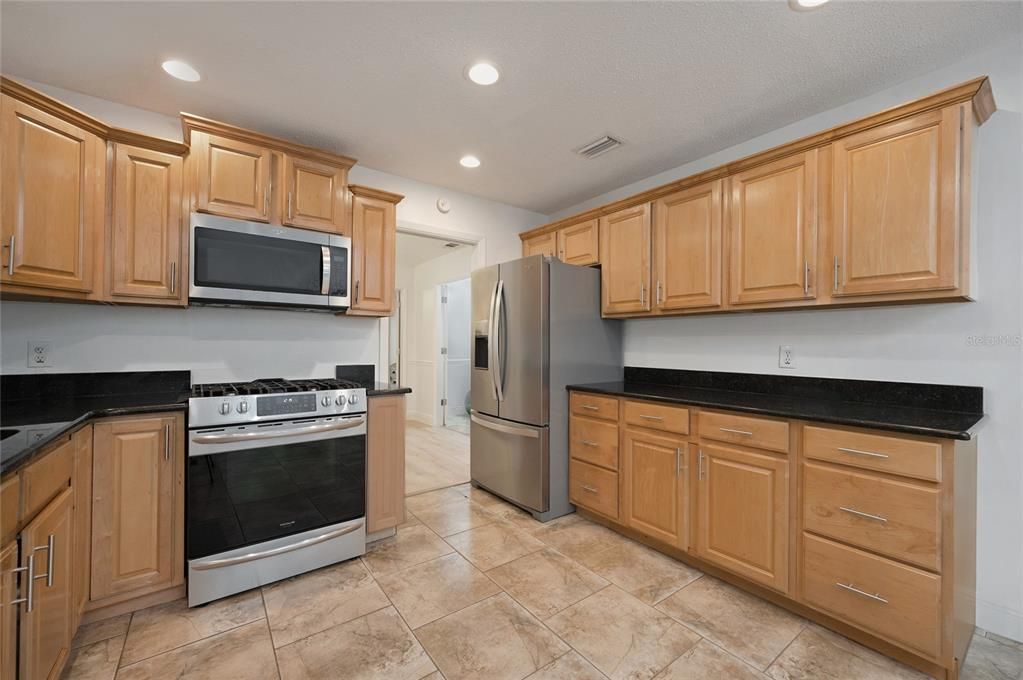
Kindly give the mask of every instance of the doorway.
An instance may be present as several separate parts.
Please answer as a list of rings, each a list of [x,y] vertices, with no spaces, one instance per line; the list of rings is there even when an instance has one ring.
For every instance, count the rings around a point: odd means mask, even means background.
[[[443,345],[441,349],[441,398],[443,426],[469,435],[470,378],[471,296],[471,281],[469,277],[440,285],[440,321]]]

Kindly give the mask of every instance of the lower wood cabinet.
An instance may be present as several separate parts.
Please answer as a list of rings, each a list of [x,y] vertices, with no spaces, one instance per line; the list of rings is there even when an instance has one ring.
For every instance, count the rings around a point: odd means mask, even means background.
[[[368,534],[396,527],[405,521],[405,427],[406,407],[404,395],[383,395],[368,398],[367,431],[366,530]]]
[[[74,539],[74,570],[73,595],[74,611],[72,628],[77,629],[90,597],[90,583],[91,569],[84,566],[91,564],[92,518],[93,439],[94,433],[92,425],[87,425],[73,434],[71,440],[75,453],[72,483],[74,494],[75,524]]]
[[[669,435],[629,428],[623,430],[621,452],[621,520],[623,524],[664,542],[685,549],[689,547],[689,522],[688,445],[684,439]]]
[[[93,473],[91,608],[184,584],[183,529],[184,505],[184,451],[182,414],[161,416],[130,417],[99,421],[95,424]]]
[[[18,605],[14,603],[18,596],[18,544],[16,540],[12,540],[0,547],[0,680],[13,680],[16,676],[16,669],[18,638],[17,620],[18,616]]]

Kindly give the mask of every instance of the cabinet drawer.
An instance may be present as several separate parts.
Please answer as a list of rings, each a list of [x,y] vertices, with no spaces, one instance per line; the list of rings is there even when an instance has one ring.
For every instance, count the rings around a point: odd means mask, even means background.
[[[594,511],[613,519],[618,519],[618,473],[611,472],[577,460],[570,460],[570,501],[575,504]]]
[[[936,571],[940,571],[941,520],[939,490],[914,483],[893,480],[867,473],[863,473],[807,462],[804,466],[804,528],[821,534]]]
[[[40,456],[38,461],[28,466],[22,474],[23,513],[22,518],[28,522],[52,499],[69,486],[72,477],[74,461],[74,447],[69,436],[63,442]]]
[[[803,599],[809,604],[847,620],[858,626],[901,644],[932,658],[939,655],[941,630],[940,611],[941,578],[936,575],[818,537],[803,534]]]
[[[781,452],[789,452],[789,423],[785,421],[725,413],[704,411],[699,414],[699,437]]]
[[[623,406],[623,418],[625,422],[632,425],[684,434],[689,434],[689,409],[640,401],[624,401]]]
[[[572,414],[617,421],[618,417],[618,399],[614,397],[599,396],[588,393],[573,392],[570,396],[570,410]]]
[[[572,458],[614,470],[618,469],[619,454],[618,437],[618,426],[614,423],[572,415],[570,419],[570,454]]]
[[[831,461],[866,469],[876,470],[934,481],[941,481],[940,465],[941,447],[939,443],[888,435],[842,430],[834,428],[807,426],[804,430],[804,455],[809,458]]]

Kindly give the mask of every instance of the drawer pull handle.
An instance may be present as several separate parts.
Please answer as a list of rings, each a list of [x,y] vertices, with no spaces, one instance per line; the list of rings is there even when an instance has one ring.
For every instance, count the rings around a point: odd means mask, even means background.
[[[593,441],[587,440],[582,440],[581,443],[586,446],[593,447],[598,447],[599,445],[598,443]]]
[[[595,487],[588,485],[582,485],[582,489],[590,493],[595,493],[593,494],[599,493],[599,490]]]
[[[599,411],[599,407],[594,405],[587,404],[583,404],[582,403],[581,408],[588,410],[595,411]]]
[[[839,509],[847,513],[884,523],[887,523],[888,519],[882,516],[872,514],[856,510],[848,507],[840,506]]]
[[[731,428],[721,427],[718,429],[723,432],[745,436],[753,436],[753,432],[749,431],[735,429]]]
[[[654,421],[664,421],[664,417],[658,416],[649,415],[641,414],[639,417],[642,419]]]
[[[852,584],[844,584],[840,582],[836,582],[836,586],[861,596],[884,604],[889,604],[888,600],[878,594],[872,594],[857,588]]]
[[[885,454],[867,451],[842,447],[838,447],[838,451],[854,455],[858,455],[886,459],[890,457],[889,455]]]

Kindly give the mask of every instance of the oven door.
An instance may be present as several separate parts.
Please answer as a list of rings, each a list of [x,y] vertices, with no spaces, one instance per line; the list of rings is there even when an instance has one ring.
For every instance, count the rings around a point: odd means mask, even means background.
[[[298,306],[313,308],[347,307],[347,238],[313,231],[234,220],[194,212],[192,216],[190,233],[192,260],[189,296],[194,302],[224,302],[252,305]],[[344,271],[338,273],[337,280],[332,274],[333,262],[344,265]]]
[[[188,484],[186,488],[187,560],[192,561],[365,517],[366,415],[346,417],[333,417],[189,430]]]

